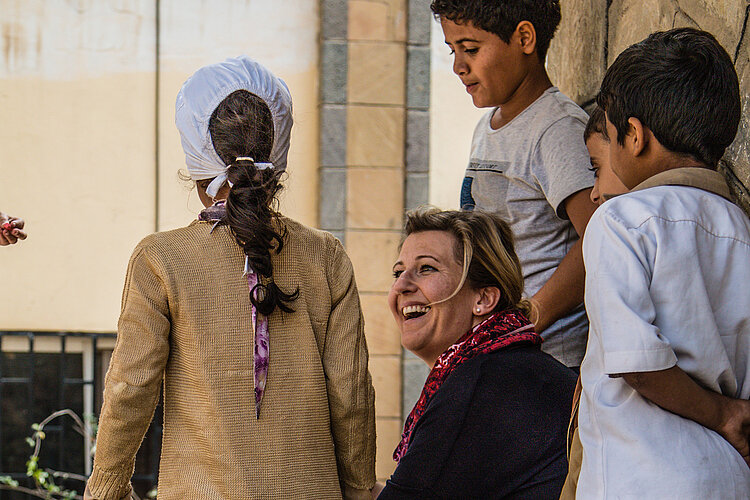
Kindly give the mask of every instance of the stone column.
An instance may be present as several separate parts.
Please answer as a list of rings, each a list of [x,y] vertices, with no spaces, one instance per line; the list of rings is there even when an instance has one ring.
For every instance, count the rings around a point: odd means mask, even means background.
[[[391,267],[396,258],[404,209],[405,126],[406,120],[406,61],[407,9],[406,0],[322,0],[321,5],[321,186],[320,221],[322,228],[333,231],[345,244],[354,266],[365,318],[367,340],[370,352],[370,368],[376,392],[376,413],[378,442],[377,475],[380,480],[389,477],[395,465],[390,456],[401,435],[401,351],[399,335],[387,306],[386,298],[392,279]]]
[[[401,424],[400,372],[401,352],[399,336],[387,307],[386,297],[392,281],[391,268],[396,258],[404,207],[405,104],[406,32],[406,0],[349,0],[349,50],[347,163],[348,167],[346,215],[347,245],[357,273],[371,354],[370,365],[376,392],[376,414],[378,434],[377,476],[382,479],[390,476],[395,466],[391,454],[400,436]]]
[[[409,0],[408,13],[407,76],[407,103],[405,204],[408,211],[429,202],[429,167],[430,111],[430,36],[433,19],[429,6],[431,0]],[[406,419],[421,393],[429,369],[423,361],[404,349],[402,365],[402,421]]]

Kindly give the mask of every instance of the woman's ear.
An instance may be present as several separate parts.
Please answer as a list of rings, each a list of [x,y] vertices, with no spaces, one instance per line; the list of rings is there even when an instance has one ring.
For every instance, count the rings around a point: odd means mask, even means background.
[[[477,299],[474,305],[474,316],[483,316],[492,313],[496,307],[501,297],[501,291],[496,287],[484,287],[478,290]]]
[[[515,37],[519,40],[521,48],[524,54],[529,55],[533,54],[536,49],[536,32],[533,24],[528,21],[521,21],[517,26],[512,38]]]

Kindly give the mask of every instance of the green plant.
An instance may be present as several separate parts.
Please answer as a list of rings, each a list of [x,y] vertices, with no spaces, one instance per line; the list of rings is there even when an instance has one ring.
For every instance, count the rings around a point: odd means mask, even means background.
[[[56,483],[54,479],[63,480],[73,479],[81,482],[84,487],[88,478],[82,475],[68,472],[58,471],[39,467],[39,455],[43,441],[46,437],[44,427],[55,419],[66,415],[73,419],[75,423],[74,430],[83,436],[91,445],[92,459],[96,444],[96,436],[98,429],[98,422],[95,416],[89,414],[82,420],[74,411],[67,409],[63,409],[53,413],[39,423],[35,423],[31,425],[33,431],[32,435],[26,438],[26,443],[34,450],[26,463],[27,468],[26,475],[34,480],[35,488],[22,487],[19,482],[8,476],[0,476],[0,490],[14,490],[38,498],[49,500],[83,500],[83,496],[78,491],[65,489]],[[147,494],[147,498],[155,500],[157,493],[156,488],[152,488]],[[131,492],[131,500],[141,500],[135,492]]]
[[[44,427],[53,420],[66,415],[73,419],[75,423],[74,429],[94,445],[96,428],[96,422],[94,417],[87,418],[86,424],[75,412],[65,409],[53,413],[41,422],[32,424],[33,434],[25,440],[33,450],[26,464],[26,475],[33,479],[35,487],[29,488],[22,486],[15,480],[8,476],[0,476],[0,489],[12,490],[24,493],[31,496],[48,500],[60,499],[67,500],[80,499],[84,498],[77,491],[65,489],[56,483],[56,479],[62,480],[73,479],[86,483],[87,477],[78,474],[44,469],[39,466],[39,455],[43,441],[46,437]]]

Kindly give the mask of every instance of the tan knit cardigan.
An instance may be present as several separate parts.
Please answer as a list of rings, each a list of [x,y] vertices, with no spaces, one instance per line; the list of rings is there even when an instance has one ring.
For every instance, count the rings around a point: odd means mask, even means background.
[[[288,231],[282,253],[273,255],[274,280],[287,293],[299,287],[299,298],[293,303],[294,313],[275,312],[269,317],[270,357],[267,384],[259,419],[255,417],[253,367],[254,340],[247,279],[243,277],[244,255],[225,225],[211,231],[212,223],[196,222],[187,227],[146,237],[135,249],[127,270],[116,344],[106,378],[93,473],[87,485],[87,494],[96,499],[118,499],[129,495],[136,453],[153,416],[163,382],[164,390],[164,426],[158,488],[158,499],[341,498],[343,488],[364,490],[373,487],[375,446],[374,394],[368,369],[368,356],[359,301],[352,266],[341,244],[331,235],[284,218]]]

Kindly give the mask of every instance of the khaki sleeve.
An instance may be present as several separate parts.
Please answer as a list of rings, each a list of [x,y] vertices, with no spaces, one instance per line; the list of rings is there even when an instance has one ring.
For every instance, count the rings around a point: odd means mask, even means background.
[[[116,343],[105,381],[103,405],[100,417],[93,472],[87,483],[87,489],[93,499],[120,499],[130,494],[130,479],[134,471],[135,456],[152,419],[159,398],[162,379],[169,352],[169,339],[170,325],[167,296],[163,282],[152,259],[148,255],[148,249],[141,244],[136,249],[129,263],[124,290]]]
[[[375,428],[374,391],[368,368],[368,353],[365,339],[363,319],[352,265],[340,242],[331,236],[327,245],[327,273],[332,305],[327,327],[323,356],[323,363],[326,379],[332,429],[339,475],[344,491],[357,490],[369,490],[375,484]]]

